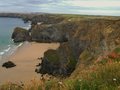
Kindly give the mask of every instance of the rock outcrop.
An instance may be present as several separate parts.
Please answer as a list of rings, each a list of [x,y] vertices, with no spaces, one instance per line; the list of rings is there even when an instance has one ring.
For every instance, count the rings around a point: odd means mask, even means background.
[[[32,29],[31,31],[31,35],[32,41],[43,42],[66,42],[67,40],[67,38],[64,32],[60,31],[56,26],[48,25],[35,25]]]
[[[68,47],[66,43],[63,43],[59,48],[58,50],[48,50],[48,51],[44,53],[44,57],[41,64],[40,73],[44,74],[49,73],[47,74],[51,74],[55,76],[60,75],[62,76],[66,76],[70,75],[75,68],[77,62],[75,57],[73,53],[74,52],[72,52],[70,47]],[[66,48],[63,48],[64,47]]]
[[[1,66],[7,68],[11,68],[16,66],[13,62],[9,61],[7,62],[6,62]]]
[[[28,33],[24,28],[24,30],[21,28],[16,28],[13,33],[12,38],[12,40],[13,38],[15,42],[20,42],[27,41],[29,38],[31,41],[42,42],[64,42],[69,41],[66,39],[68,39],[65,33],[59,29],[59,25],[56,25],[59,23],[63,21],[64,19],[64,17],[63,16],[59,16],[59,17],[55,15],[52,15],[45,14],[41,15],[32,15],[27,18],[25,17],[27,16],[23,17],[23,18],[25,22],[30,21],[31,21],[32,26],[28,31]]]
[[[18,27],[17,26],[14,30],[13,35],[12,33],[12,38],[16,44],[18,42],[29,41],[30,39],[29,31],[25,29]]]

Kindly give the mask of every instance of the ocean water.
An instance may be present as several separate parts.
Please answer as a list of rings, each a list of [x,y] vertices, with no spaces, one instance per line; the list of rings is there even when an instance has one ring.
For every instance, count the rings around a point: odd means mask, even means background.
[[[14,44],[11,38],[12,33],[15,27],[22,27],[28,29],[30,27],[30,23],[23,23],[25,22],[21,19],[17,18],[5,18],[7,17],[3,18],[5,17],[0,17],[0,60],[2,60],[3,56],[7,55],[8,54],[12,54],[12,53],[15,49],[21,45],[22,45],[22,43],[18,44]]]

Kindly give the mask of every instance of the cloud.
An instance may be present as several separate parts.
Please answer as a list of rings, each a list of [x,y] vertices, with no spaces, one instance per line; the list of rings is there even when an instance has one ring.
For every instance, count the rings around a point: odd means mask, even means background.
[[[75,6],[88,7],[120,7],[120,1],[114,0],[116,1],[112,0],[108,1],[109,0],[67,0],[65,1],[61,1],[67,5]]]
[[[57,13],[66,13],[83,14],[87,14],[104,15],[115,15],[120,16],[120,1],[118,0],[0,0],[0,11],[3,12],[9,12],[7,11],[12,12],[40,12]]]

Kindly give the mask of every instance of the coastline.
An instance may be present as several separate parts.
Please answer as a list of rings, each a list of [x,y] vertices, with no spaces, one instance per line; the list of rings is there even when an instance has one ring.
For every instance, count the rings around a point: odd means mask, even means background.
[[[0,52],[0,67],[4,62],[8,61],[8,59],[19,47],[23,45],[23,43],[20,43],[16,45],[15,44],[11,44],[7,45],[7,47]]]
[[[24,42],[21,46],[16,49],[18,50],[15,50],[13,54],[8,57],[8,61],[11,61],[16,64],[16,67],[15,67],[8,69],[0,67],[0,83],[4,83],[8,81],[17,82],[22,82],[20,81],[24,82],[29,81],[34,78],[39,79],[40,79],[40,74],[37,74],[35,71],[36,67],[37,69],[36,65],[41,62],[37,59],[43,57],[45,51],[47,51],[49,49],[57,49],[59,47],[59,43],[44,43],[28,42]]]
[[[1,29],[0,32],[1,30],[0,34],[1,32],[0,37],[1,35],[0,39],[1,37],[0,42],[0,66],[5,62],[3,61],[7,61],[8,57],[15,51],[16,51],[16,50],[20,45],[21,47],[21,43],[17,44],[17,45],[13,43],[12,38],[11,40],[11,35],[15,27],[19,26],[20,27],[27,29],[27,30],[31,28],[31,22],[26,22],[26,24],[22,18],[19,18],[15,17],[17,18],[5,17],[0,17],[0,22],[1,20],[0,25]]]

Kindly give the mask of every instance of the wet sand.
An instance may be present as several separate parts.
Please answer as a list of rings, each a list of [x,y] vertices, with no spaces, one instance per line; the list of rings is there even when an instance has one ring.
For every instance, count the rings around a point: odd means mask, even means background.
[[[8,69],[0,67],[0,83],[4,83],[9,81],[12,82],[22,82],[20,81],[25,82],[30,81],[30,80],[35,78],[36,79],[40,79],[40,74],[37,74],[35,71],[36,67],[37,69],[36,65],[41,62],[40,61],[40,60],[37,59],[40,58],[44,56],[44,52],[48,50],[49,49],[56,49],[60,46],[59,45],[58,43],[48,43],[50,44],[44,43],[34,43],[36,42],[29,43],[27,42],[25,43],[16,50],[15,53],[14,53],[10,56],[8,60],[14,62],[16,65],[16,67],[10,68]]]

